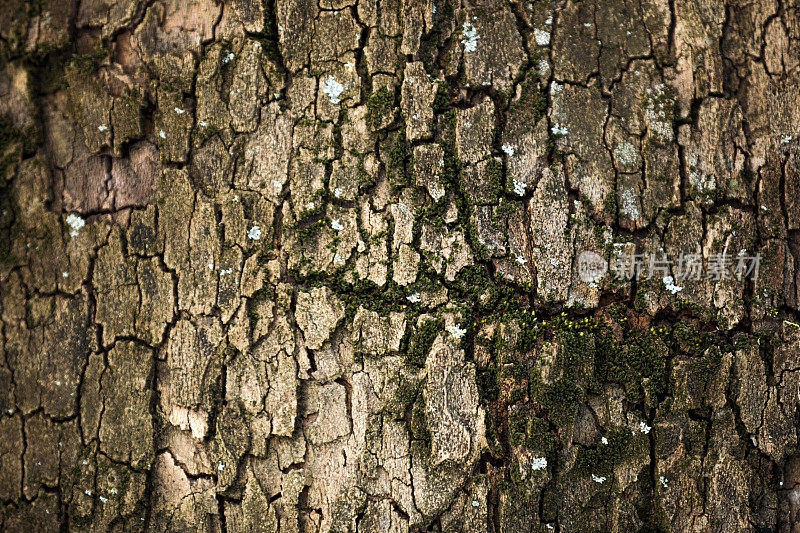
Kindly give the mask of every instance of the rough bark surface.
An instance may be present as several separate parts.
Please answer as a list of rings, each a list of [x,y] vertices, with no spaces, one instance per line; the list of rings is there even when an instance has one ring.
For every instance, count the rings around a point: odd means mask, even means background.
[[[7,531],[340,531],[367,532],[800,531],[800,509],[800,8],[791,0],[567,0],[547,1],[439,0],[4,0],[0,35],[0,529]],[[675,281],[674,272],[636,281],[582,281],[576,256],[587,249],[610,261],[619,253],[699,253],[706,263],[722,252],[762,254],[760,277]]]

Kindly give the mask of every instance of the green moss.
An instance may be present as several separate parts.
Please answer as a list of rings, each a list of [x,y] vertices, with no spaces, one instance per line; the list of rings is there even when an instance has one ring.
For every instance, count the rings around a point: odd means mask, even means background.
[[[563,375],[570,379],[575,379],[579,377],[578,373],[582,365],[587,359],[587,354],[592,354],[594,347],[594,336],[584,331],[578,331],[573,329],[569,329],[560,332],[558,335],[558,340],[563,349],[560,351],[558,363],[562,367]]]
[[[334,160],[341,159],[344,153],[342,134],[342,123],[347,120],[346,109],[341,110],[341,118],[340,122],[333,125],[332,134],[333,139],[332,141],[334,152]]]
[[[645,394],[649,397],[664,395],[668,387],[668,376],[667,365],[669,358],[669,350],[656,331],[648,330],[641,332],[625,331],[626,341],[620,345],[607,330],[598,332],[595,348],[595,367],[598,378],[604,381],[619,383],[623,385],[630,401],[637,402],[644,400]]]
[[[358,308],[361,307],[377,313],[381,316],[387,316],[394,311],[407,311],[414,308],[407,300],[407,290],[393,281],[388,281],[385,286],[380,286],[369,280],[358,279],[351,283],[345,280],[343,276],[339,274],[332,275],[322,272],[316,272],[305,276],[298,275],[296,279],[297,283],[312,287],[325,286],[332,290],[345,305],[345,315],[347,320],[352,320]]]
[[[550,428],[545,419],[535,418],[529,421],[527,429],[526,441],[525,443],[526,447],[532,450],[537,451],[545,455],[549,455],[556,450],[558,444],[558,440],[556,436]]]
[[[0,151],[4,150],[7,146],[18,139],[20,134],[19,130],[4,116],[0,114]]]
[[[526,313],[519,322],[520,330],[515,348],[522,353],[529,353],[533,351],[543,334],[545,327],[536,317],[533,313]]]
[[[603,201],[603,209],[605,213],[611,216],[616,216],[617,208],[616,193],[611,193],[606,195]]]
[[[101,41],[96,41],[90,52],[73,56],[69,62],[69,65],[77,70],[77,73],[81,76],[90,76],[95,74],[99,68],[108,58],[110,54],[103,46]]]
[[[438,115],[444,113],[450,105],[451,101],[451,97],[452,87],[449,82],[446,80],[438,86],[432,107],[435,115]]]
[[[549,420],[559,427],[566,427],[572,424],[577,413],[577,408],[583,397],[583,392],[573,381],[563,378],[551,384],[546,384],[534,381],[531,385],[531,397],[540,404],[547,409]]]
[[[616,466],[633,457],[640,454],[645,450],[647,438],[642,434],[633,434],[629,428],[615,427],[605,434],[608,444],[600,444],[594,448],[579,447],[575,465],[575,471],[584,476],[596,475],[600,476],[611,477]]]
[[[411,405],[417,398],[420,393],[420,385],[417,383],[405,378],[401,378],[396,389],[396,398],[401,407],[404,409]]]
[[[444,328],[444,321],[441,319],[430,319],[423,320],[410,340],[408,349],[406,355],[406,361],[408,364],[420,367],[424,366],[428,355],[436,337]]]
[[[374,131],[378,129],[383,121],[387,118],[393,118],[395,106],[395,98],[393,93],[384,86],[371,94],[367,101],[367,106],[368,112],[367,121],[370,128]]]
[[[499,397],[500,389],[498,381],[498,375],[497,368],[492,365],[487,368],[479,368],[476,373],[476,380],[478,388],[479,397],[484,406],[491,402],[496,401]]]
[[[421,441],[429,448],[431,446],[432,436],[428,428],[426,412],[426,404],[424,394],[419,394],[413,406],[411,422],[411,432],[414,439]]]
[[[508,416],[508,430],[510,443],[515,446],[520,446],[524,443],[527,432],[527,428],[528,416],[526,412],[518,411]]]
[[[539,89],[539,78],[537,73],[532,69],[526,77],[521,86],[521,95],[519,100],[511,105],[511,111],[523,112],[531,117],[529,129],[532,131],[538,122],[546,113],[548,104],[546,93]]]
[[[391,145],[389,152],[390,161],[388,170],[390,181],[394,187],[401,187],[409,184],[406,172],[406,159],[408,155],[406,141],[405,128],[401,128]]]
[[[311,221],[306,220],[294,227],[295,235],[299,243],[308,243],[308,242],[316,239],[319,232],[326,224],[326,218],[319,218]]]
[[[692,325],[682,322],[676,325],[673,331],[673,337],[677,343],[679,348],[690,353],[697,354],[702,354],[713,342],[713,337],[706,332],[698,329],[696,325]]]
[[[277,298],[276,290],[269,286],[254,293],[253,296],[248,299],[248,315],[250,322],[251,330],[254,329],[259,319],[261,318],[259,313],[255,310],[260,306],[260,304],[266,301],[271,301],[275,302]]]
[[[501,192],[503,185],[503,173],[502,164],[498,161],[492,158],[487,164],[484,178],[489,185],[489,192],[493,197],[497,197]]]
[[[530,413],[520,410],[508,416],[508,430],[510,443],[515,446],[524,446],[530,450],[546,456],[555,451],[558,443],[556,435],[552,432],[548,423],[545,419],[534,417]]]
[[[456,276],[451,289],[451,298],[455,300],[466,304],[477,312],[483,314],[494,312],[501,313],[519,306],[519,297],[511,287],[494,283],[489,273],[483,265],[472,265],[461,269]]]
[[[115,100],[112,115],[112,122],[114,130],[115,144],[119,144],[130,139],[136,138],[141,135],[141,120],[140,111],[144,104],[144,98],[140,91],[134,90],[128,95],[119,97]]]

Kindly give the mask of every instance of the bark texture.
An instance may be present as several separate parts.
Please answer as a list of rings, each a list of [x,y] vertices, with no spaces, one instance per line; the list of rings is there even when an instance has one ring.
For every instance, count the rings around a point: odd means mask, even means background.
[[[3,0],[0,35],[0,529],[11,531],[405,532],[800,531],[800,173],[800,7],[792,0],[225,0]],[[762,255],[759,277],[676,281],[675,271],[640,281],[583,281],[576,257],[589,250],[611,262],[619,253],[699,254],[707,264],[722,252]]]

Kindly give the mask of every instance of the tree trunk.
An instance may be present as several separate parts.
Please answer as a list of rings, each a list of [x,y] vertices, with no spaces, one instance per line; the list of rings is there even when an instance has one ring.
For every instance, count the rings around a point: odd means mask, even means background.
[[[4,1],[0,34],[0,411],[0,496],[4,531],[338,531],[369,532],[800,531],[800,268],[800,8],[786,0],[511,1],[483,0],[160,0]]]

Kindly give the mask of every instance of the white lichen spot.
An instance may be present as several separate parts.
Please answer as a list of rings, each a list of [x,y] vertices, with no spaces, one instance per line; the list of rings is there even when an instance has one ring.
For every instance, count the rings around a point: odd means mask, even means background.
[[[475,52],[477,47],[477,42],[480,38],[474,26],[469,22],[465,22],[462,26],[462,32],[465,38],[461,41],[464,46],[465,52]]]
[[[104,124],[102,124],[98,126],[98,130],[101,132],[104,132],[108,130],[108,126]]]
[[[340,84],[336,79],[329,75],[326,81],[322,83],[321,90],[329,97],[332,104],[336,105],[340,103],[340,97],[345,89],[344,85]]]
[[[609,442],[607,438],[605,436],[601,438],[601,443],[605,445],[608,445]]]
[[[514,157],[513,156],[515,152],[514,147],[508,144],[504,144],[502,147],[502,151],[510,157]]]
[[[220,274],[221,276],[230,275],[232,272],[232,268],[228,268],[230,269],[222,269],[220,270]]]
[[[537,66],[539,76],[545,79],[548,75],[550,70],[549,62],[545,59],[540,59]]]
[[[520,196],[522,196],[525,194],[526,186],[524,183],[514,178],[513,183],[514,189],[514,193]]]
[[[521,265],[525,265],[527,263],[527,259],[521,255],[517,255],[515,259],[516,262]]]
[[[90,496],[92,495],[92,491],[87,489],[87,490],[84,491],[86,495]]]
[[[446,328],[449,333],[456,339],[460,339],[466,334],[467,330],[461,328],[457,325],[451,325]]]
[[[186,112],[184,111],[186,110],[180,109],[182,108],[175,107],[174,110],[176,114],[181,115]]]
[[[652,427],[647,425],[645,422],[640,422],[639,427],[640,432],[644,434],[649,434],[650,430],[651,432]]]
[[[82,229],[85,225],[85,220],[79,216],[74,214],[69,214],[66,219],[66,223],[73,229],[70,233],[71,237],[76,237],[80,229]]]
[[[793,137],[789,135],[782,135],[781,138],[781,144],[786,144],[790,143],[793,139]]]
[[[690,171],[689,176],[689,180],[692,186],[701,194],[710,192],[716,188],[716,180],[715,176],[706,173],[695,169]]]
[[[555,135],[557,135],[564,136],[568,134],[568,129],[564,126],[558,123],[555,123],[551,128],[551,132]]]
[[[421,301],[421,296],[419,293],[415,293],[408,296],[407,297],[408,302],[417,303]]]
[[[533,457],[531,464],[531,470],[541,470],[546,468],[548,463],[546,458],[542,457]]]
[[[601,484],[605,482],[607,478],[604,476],[596,476],[595,474],[591,474],[592,480],[596,482]]]
[[[200,121],[199,124],[202,127],[206,127],[208,126],[208,122],[206,121]]]
[[[274,189],[282,189],[283,185],[281,181],[277,180],[273,180],[272,185]]]
[[[166,139],[166,134],[164,130],[162,128],[159,132],[159,137],[163,139]]]
[[[473,507],[478,508],[480,504],[477,500],[473,500],[471,503]]]
[[[548,25],[552,25],[553,21],[553,19],[552,15],[545,20],[545,24]]]
[[[248,232],[247,236],[251,239],[256,241],[260,240],[261,236],[262,236],[262,232],[259,226],[253,226]]]
[[[653,88],[649,88],[645,91],[648,97],[645,112],[645,121],[650,132],[656,137],[663,142],[671,142],[674,136],[673,124],[672,124],[674,104],[674,99],[669,96],[666,91],[666,86],[662,84],[656,84]]]
[[[628,167],[636,165],[638,162],[638,154],[635,146],[629,142],[624,142],[617,145],[614,151],[614,155],[617,161],[622,165]]]
[[[235,54],[233,52],[229,52],[228,54],[223,56],[222,61],[223,64],[227,64],[235,58]]]
[[[225,466],[224,464],[220,463],[218,466],[218,470],[220,471],[224,470]]]
[[[337,186],[334,190],[334,195],[336,198],[340,198],[343,194],[343,192],[342,188],[338,187]]]
[[[682,291],[683,288],[675,284],[673,277],[668,275],[663,278],[663,282],[665,286],[665,288],[673,294],[677,294],[678,292]]]
[[[66,272],[62,272],[62,277],[64,278],[68,278],[69,276],[69,272],[68,272],[64,271]]]
[[[340,222],[338,219],[333,219],[331,222],[331,228],[337,231],[341,231],[345,228],[344,227]]]
[[[639,220],[641,217],[639,206],[635,192],[631,189],[627,189],[622,192],[620,200],[620,209],[621,213],[631,220]]]
[[[549,32],[544,30],[534,29],[534,35],[535,41],[538,46],[545,46],[549,45],[551,36]]]
[[[659,478],[662,485],[662,486],[666,488],[668,485],[667,479],[663,476],[659,476],[661,477]]]
[[[429,192],[432,198],[437,202],[445,195],[445,191],[442,187],[438,186],[432,186],[429,188]]]
[[[108,498],[101,496],[99,496],[100,501],[103,503],[104,503],[108,502]]]

